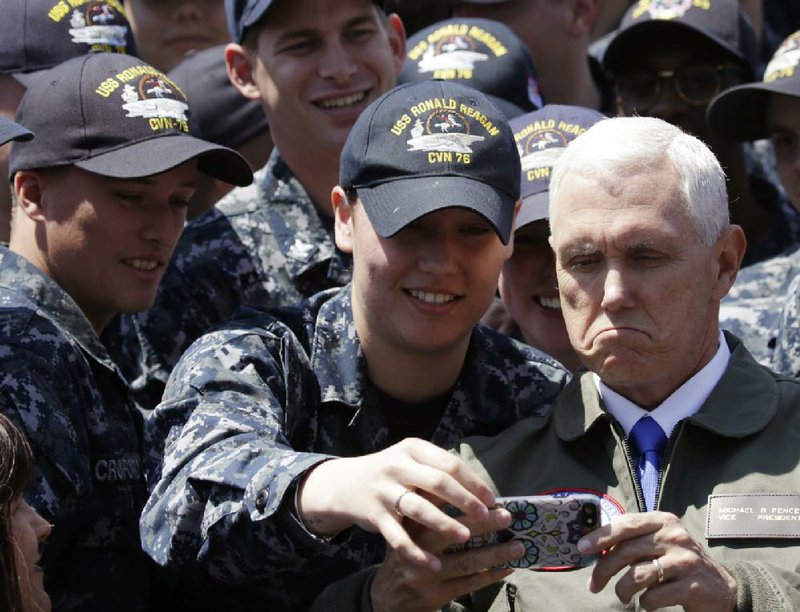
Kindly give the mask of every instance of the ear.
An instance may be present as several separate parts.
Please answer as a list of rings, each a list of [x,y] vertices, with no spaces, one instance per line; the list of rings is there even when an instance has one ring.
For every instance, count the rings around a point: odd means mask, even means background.
[[[43,196],[44,190],[44,185],[42,173],[30,170],[21,170],[16,173],[14,177],[14,190],[16,195],[17,203],[23,213],[33,221],[41,223],[47,221],[47,214]]]
[[[353,253],[352,220],[352,209],[348,201],[345,193],[341,186],[338,185],[333,188],[331,195],[331,201],[334,213],[335,244],[343,253]]]
[[[737,225],[730,225],[718,239],[714,247],[717,266],[717,271],[712,294],[715,299],[720,300],[726,295],[736,279],[746,248],[746,240],[745,235],[741,227]]]
[[[578,36],[588,38],[591,34],[599,13],[599,0],[573,0],[572,5],[572,20],[570,26],[570,34],[576,37]]]
[[[229,43],[224,50],[224,55],[226,64],[226,68],[229,80],[244,97],[251,100],[260,100],[260,92],[253,78],[254,67],[252,57],[250,52],[241,45],[234,43]]]
[[[406,58],[406,35],[404,26],[401,19],[398,15],[393,13],[386,18],[388,22],[386,27],[388,39],[394,60],[395,74],[399,75]]]

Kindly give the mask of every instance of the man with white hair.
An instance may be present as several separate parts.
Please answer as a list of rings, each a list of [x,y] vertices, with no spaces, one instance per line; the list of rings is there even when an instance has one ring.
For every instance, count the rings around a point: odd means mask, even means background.
[[[605,552],[596,564],[566,572],[535,572],[519,569],[493,585],[461,597],[450,609],[530,610],[629,609],[633,598],[646,610],[678,605],[688,610],[796,610],[800,606],[799,529],[795,519],[800,511],[797,483],[800,475],[800,384],[760,367],[736,338],[718,329],[719,303],[735,279],[746,246],[741,228],[729,223],[724,175],[715,157],[703,143],[660,119],[635,117],[603,120],[573,141],[555,165],[550,187],[551,244],[555,253],[560,296],[571,343],[588,370],[571,379],[547,419],[521,421],[498,436],[466,440],[457,451],[499,496],[594,492],[602,502],[603,526],[586,536],[569,534],[583,555]],[[441,555],[453,541],[431,531],[420,531],[415,538],[422,547],[444,559],[441,572],[419,572],[391,551],[380,568],[330,588],[317,602],[322,610],[355,598],[371,599],[377,610],[392,610],[392,601],[416,601],[422,609],[448,605],[442,585],[457,581],[466,588],[485,565],[486,549]],[[473,535],[489,530],[488,526],[469,522]]]

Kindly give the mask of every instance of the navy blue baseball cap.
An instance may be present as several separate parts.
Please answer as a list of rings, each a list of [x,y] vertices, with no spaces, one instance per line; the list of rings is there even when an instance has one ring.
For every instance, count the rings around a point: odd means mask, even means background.
[[[137,178],[161,173],[197,157],[199,170],[213,177],[235,185],[246,185],[252,182],[252,172],[246,161],[234,151],[189,135],[189,106],[179,86],[158,70],[134,57],[111,53],[94,53],[74,58],[47,71],[46,78],[35,79],[21,100],[16,119],[40,137],[28,142],[14,142],[9,157],[10,176],[21,170],[73,165],[94,173],[115,178]]]
[[[12,74],[25,85],[30,85],[26,74],[50,68],[72,58],[94,51],[112,52],[132,55],[136,53],[132,31],[120,0],[92,0],[80,2],[72,2],[52,0],[3,0],[4,19],[0,21],[0,73]]]
[[[606,117],[598,111],[584,107],[564,105],[546,105],[540,109],[511,120],[510,124],[521,161],[521,191],[522,205],[514,227],[518,229],[532,222],[549,218],[549,192],[550,176],[553,165],[567,147],[569,143],[596,123]]]
[[[198,136],[224,146],[235,147],[243,143],[268,129],[267,119],[260,102],[246,98],[232,85],[228,77],[224,55],[224,46],[218,46],[190,54],[169,72],[168,76],[180,86],[187,97]]]
[[[750,83],[731,88],[718,95],[710,104],[707,112],[708,122],[712,129],[722,136],[735,140],[746,141],[761,139],[769,136],[766,121],[767,105],[772,94],[778,94],[800,98],[800,31],[797,31],[784,40],[775,53],[766,68],[762,82]]]
[[[499,109],[481,92],[461,84],[436,79],[402,85],[386,93],[365,109],[351,130],[342,152],[340,163],[340,186],[355,189],[375,230],[381,237],[389,237],[421,216],[444,208],[463,207],[481,214],[494,228],[503,243],[507,244],[511,234],[515,205],[520,193],[520,163],[510,126]]]
[[[484,93],[509,119],[541,107],[543,103],[534,64],[524,43],[506,25],[492,20],[473,18],[454,18],[435,23],[410,37],[407,44],[407,55],[403,69],[398,78],[399,84],[436,78],[463,83]]]
[[[278,0],[225,0],[225,8],[228,27],[232,42],[241,43],[244,39],[248,29],[257,23]],[[376,4],[383,9],[383,1],[374,0]]]
[[[631,64],[642,53],[641,44],[660,32],[671,31],[675,32],[675,44],[680,45],[681,37],[692,33],[703,37],[717,46],[730,56],[731,60],[741,66],[749,79],[754,78],[757,55],[757,46],[753,28],[740,6],[739,0],[705,0],[699,3],[688,0],[638,0],[629,7],[622,19],[616,33],[606,48],[603,58],[603,65],[611,74],[618,74],[620,69]]]
[[[1,116],[0,117],[0,145],[3,145],[10,141],[15,140],[23,141],[32,139],[34,134],[22,126]]]

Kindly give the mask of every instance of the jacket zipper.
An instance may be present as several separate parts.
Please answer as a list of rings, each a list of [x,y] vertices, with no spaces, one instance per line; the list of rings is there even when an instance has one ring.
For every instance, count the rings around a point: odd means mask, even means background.
[[[621,428],[614,421],[613,426],[617,432],[619,440],[622,444],[628,463],[630,476],[635,490],[639,512],[646,512],[646,506],[640,481],[639,482],[638,468],[637,464],[634,460],[628,440]],[[661,473],[661,466],[658,478],[660,487]]]

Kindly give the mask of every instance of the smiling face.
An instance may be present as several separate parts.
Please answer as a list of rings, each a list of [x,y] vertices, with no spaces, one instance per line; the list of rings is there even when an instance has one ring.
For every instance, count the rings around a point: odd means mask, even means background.
[[[723,273],[727,241],[734,230],[727,230],[713,246],[702,245],[693,221],[679,199],[677,172],[665,162],[649,171],[624,177],[610,176],[604,182],[575,173],[564,179],[555,202],[551,202],[552,238],[564,317],[571,341],[584,363],[612,388],[643,407],[656,405],[707,363],[716,350],[718,304],[733,280]]]
[[[168,72],[181,61],[186,54],[193,50],[200,50],[223,44],[229,41],[223,0],[125,0],[126,13],[133,30],[139,57],[164,72]]]
[[[372,350],[409,354],[464,351],[472,330],[491,302],[495,292],[500,268],[514,247],[503,245],[495,231],[484,217],[467,209],[447,208],[425,215],[387,239],[376,234],[360,201],[352,207],[341,201],[336,207],[336,241],[341,250],[353,253],[353,311],[362,344]]]
[[[770,97],[766,112],[766,122],[775,155],[776,168],[783,187],[795,208],[800,212],[800,97],[772,93]]]
[[[548,241],[549,233],[548,221],[544,219],[525,225],[514,233],[514,252],[503,266],[499,284],[500,295],[511,316],[520,329],[526,343],[537,348],[554,357],[573,371],[579,366],[580,362],[570,343],[561,309],[556,276],[554,255]]]
[[[50,599],[44,588],[42,568],[37,565],[40,557],[39,548],[39,543],[49,535],[51,527],[23,498],[17,498],[11,505],[11,538],[13,542],[15,562],[23,607],[23,612],[49,612],[51,608]]]
[[[141,311],[152,305],[157,288],[176,243],[182,231],[189,199],[193,193],[196,175],[196,161],[192,160],[164,173],[139,179],[114,179],[87,172],[74,166],[55,171],[18,173],[16,177],[17,192],[38,202],[17,215],[25,214],[34,221],[39,239],[33,253],[22,253],[70,294],[95,328],[99,331],[116,313]],[[17,230],[16,225],[12,230],[11,248],[16,251]]]
[[[259,91],[276,145],[285,154],[290,150],[307,150],[310,146],[324,155],[338,156],[350,130],[361,112],[374,100],[393,86],[405,56],[404,34],[397,18],[386,20],[370,0],[342,0],[332,4],[324,0],[295,0],[278,2],[258,28],[251,76]]]

